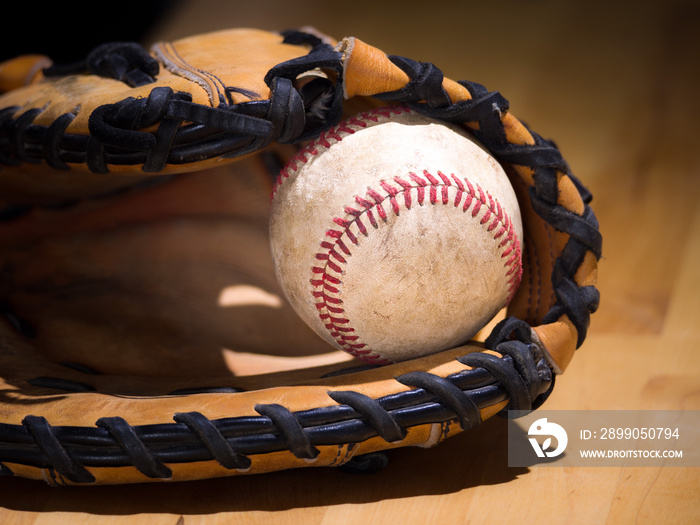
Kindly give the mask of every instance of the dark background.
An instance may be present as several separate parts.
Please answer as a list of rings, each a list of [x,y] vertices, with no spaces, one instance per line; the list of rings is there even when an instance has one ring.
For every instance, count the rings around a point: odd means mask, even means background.
[[[3,6],[3,28],[0,32],[0,62],[21,54],[45,54],[58,63],[68,63],[82,60],[93,48],[102,43],[116,41],[141,41],[151,28],[178,4],[181,0],[154,0],[88,1],[34,1],[21,0],[8,2],[9,6]]]

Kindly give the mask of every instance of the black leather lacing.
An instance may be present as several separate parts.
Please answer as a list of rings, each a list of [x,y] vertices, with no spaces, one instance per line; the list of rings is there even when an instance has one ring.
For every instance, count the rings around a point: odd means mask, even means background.
[[[498,381],[492,370],[515,368],[513,357],[507,356],[483,368],[468,369],[444,378],[433,374],[418,372],[401,375],[396,380],[412,389],[374,399],[354,391],[330,391],[329,398],[340,404],[295,412],[279,404],[259,404],[254,408],[260,416],[242,416],[212,420],[197,412],[174,414],[174,423],[133,426],[123,417],[106,417],[98,420],[95,427],[52,426],[44,417],[27,416],[21,426],[0,423],[0,463],[18,463],[52,469],[68,480],[79,483],[90,483],[89,474],[85,467],[112,467],[132,465],[148,477],[170,478],[171,473],[166,464],[213,460],[230,469],[248,469],[251,455],[288,450],[298,457],[311,460],[318,455],[318,446],[336,445],[341,446],[379,436],[391,443],[404,439],[407,427],[456,420],[465,428],[475,428],[481,421],[478,409],[506,400],[513,386]],[[542,359],[542,373],[535,376],[533,385],[521,379],[528,391],[544,393],[550,388],[551,374]],[[534,358],[521,355],[517,359],[530,360]],[[54,384],[57,389],[64,385]]]
[[[132,42],[115,42],[103,44],[97,47],[87,56],[85,60],[69,64],[55,64],[43,70],[46,77],[56,77],[77,74],[88,72],[97,75],[122,81],[131,87],[135,87],[149,84],[153,82],[160,69],[159,63],[139,44]]]
[[[297,418],[290,410],[283,406],[278,404],[259,404],[254,408],[258,413],[270,419],[270,421],[279,431],[286,443],[286,446],[296,457],[306,459],[313,459],[317,457],[319,452],[311,443],[310,437],[305,431],[301,423]]]
[[[108,173],[110,165],[140,165],[145,173],[158,173],[168,164],[179,165],[220,157],[240,156],[260,149],[272,142],[291,143],[307,140],[338,122],[342,113],[342,90],[335,90],[335,82],[342,82],[341,54],[326,44],[318,43],[308,55],[276,66],[264,77],[271,91],[271,99],[234,104],[223,100],[217,108],[192,103],[190,94],[176,93],[169,87],[155,87],[146,98],[129,97],[115,103],[98,106],[89,117],[89,137],[69,133],[65,130],[76,115],[70,113],[64,114],[48,127],[32,123],[43,110],[38,108],[27,111],[14,118],[19,108],[6,108],[0,111],[0,163],[11,167],[22,162],[37,163],[43,161],[59,169],[66,169],[69,163],[86,164],[94,173]],[[132,86],[141,86],[153,82],[158,70],[158,63],[135,44],[119,44],[100,45],[84,62],[62,66],[53,66],[45,72],[50,76],[87,72],[123,81]],[[333,69],[337,76],[334,82],[319,77],[297,90],[292,83],[299,72],[316,68]],[[157,128],[154,133],[141,131],[152,126]],[[232,85],[229,91],[241,91]]]
[[[175,414],[174,419],[176,422],[185,424],[205,445],[212,455],[214,459],[227,469],[239,469],[244,470],[249,468],[251,464],[251,460],[235,451],[214,423],[198,412],[185,413]]]
[[[96,426],[107,430],[109,434],[122,451],[127,455],[131,464],[137,465],[140,472],[149,477],[166,479],[172,476],[171,470],[163,464],[161,460],[146,445],[137,433],[135,427],[130,426],[122,417],[104,417],[97,420]]]
[[[54,429],[44,417],[26,416],[23,421],[24,426],[38,448],[46,459],[49,467],[55,470],[68,479],[77,483],[92,483],[96,479],[86,469],[71,457],[55,434]]]
[[[382,407],[379,401],[359,392],[351,391],[330,391],[328,394],[330,398],[339,403],[350,407],[356,412],[358,417],[364,417],[369,425],[376,429],[379,435],[385,440],[390,443],[402,440],[406,435],[406,430],[398,425],[395,419],[391,417],[388,411]]]
[[[457,387],[446,378],[423,371],[416,371],[404,374],[395,379],[403,385],[419,388],[434,396],[447,408],[454,412],[459,420],[460,424],[464,430],[473,429],[481,423],[479,408],[470,396]]]

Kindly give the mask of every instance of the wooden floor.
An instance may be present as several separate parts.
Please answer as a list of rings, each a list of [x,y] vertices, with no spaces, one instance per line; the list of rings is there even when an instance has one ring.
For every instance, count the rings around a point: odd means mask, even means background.
[[[152,38],[173,38],[224,27],[243,26],[278,29],[310,24],[336,37],[356,36],[390,53],[433,62],[452,78],[474,80],[502,93],[511,103],[511,112],[541,134],[555,139],[573,170],[595,194],[593,205],[604,235],[604,258],[600,266],[601,308],[593,318],[588,338],[544,407],[550,409],[700,409],[700,165],[698,131],[700,108],[698,93],[700,47],[695,32],[700,13],[697,2],[676,0],[652,3],[603,1],[453,2],[447,0],[333,4],[314,0],[252,2],[245,6],[213,0],[185,1],[157,30]],[[622,523],[700,523],[700,468],[507,468],[505,421],[496,417],[474,432],[462,434],[431,450],[407,449],[392,453],[390,467],[372,476],[352,476],[333,470],[307,470],[179,484],[81,488],[53,488],[21,479],[0,479],[0,522],[4,524],[212,524],[489,523]]]

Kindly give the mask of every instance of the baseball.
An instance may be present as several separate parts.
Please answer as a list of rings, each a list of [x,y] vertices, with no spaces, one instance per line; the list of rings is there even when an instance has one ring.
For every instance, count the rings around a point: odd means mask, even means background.
[[[466,343],[508,303],[520,284],[522,224],[516,195],[501,165],[464,129],[422,116],[404,106],[388,106],[354,116],[326,132],[303,148],[280,173],[273,192],[270,222],[270,242],[275,271],[286,296],[299,316],[329,343],[369,363],[386,364],[431,354]]]

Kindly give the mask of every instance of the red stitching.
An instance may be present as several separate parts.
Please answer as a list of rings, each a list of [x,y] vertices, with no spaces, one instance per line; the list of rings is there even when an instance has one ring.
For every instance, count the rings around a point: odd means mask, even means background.
[[[508,292],[506,303],[510,302],[518,287],[522,276],[521,247],[511,220],[500,204],[477,184],[472,184],[467,178],[461,179],[454,174],[446,175],[439,171],[435,174],[425,171],[420,175],[410,172],[406,178],[396,177],[391,181],[380,180],[378,188],[368,188],[364,197],[355,195],[355,206],[345,206],[346,218],[335,217],[332,222],[338,227],[328,230],[315,257],[320,265],[312,267],[312,295],[315,299],[319,317],[330,334],[343,349],[361,359],[379,364],[388,364],[392,361],[371,353],[374,351],[360,341],[344,312],[342,299],[329,294],[339,294],[343,267],[352,253],[344,239],[355,245],[359,244],[358,235],[369,236],[369,231],[363,217],[373,229],[379,228],[379,221],[387,222],[387,211],[399,217],[402,199],[405,209],[410,210],[414,202],[413,194],[415,190],[415,202],[422,206],[427,196],[431,204],[449,204],[449,188],[456,189],[453,205],[458,208],[464,197],[462,209],[465,213],[471,209],[471,216],[476,217],[486,207],[480,221],[499,243],[498,248],[506,247],[501,255],[506,273]],[[280,185],[302,164],[308,162],[307,154],[316,155],[316,146],[330,147],[329,137],[339,143],[343,138],[343,133],[351,134],[357,131],[349,126],[366,127],[368,121],[377,122],[380,116],[387,117],[411,111],[406,106],[394,106],[366,112],[347,121],[345,125],[326,132],[296,155],[292,161],[281,171],[273,190],[273,198]],[[357,235],[350,230],[354,226],[357,230]],[[383,205],[388,202],[388,210]]]
[[[287,178],[298,170],[299,166],[308,163],[307,153],[312,157],[318,154],[318,145],[328,149],[331,145],[330,138],[337,142],[342,141],[343,137],[349,135],[354,134],[358,130],[354,128],[363,128],[367,127],[368,121],[377,122],[380,116],[387,118],[405,113],[410,113],[412,110],[406,106],[399,105],[397,106],[389,106],[377,108],[352,117],[330,129],[322,133],[315,139],[310,142],[293,157],[280,172],[277,177],[271,193],[271,200],[273,199],[279,187]]]
[[[334,294],[340,291],[336,286],[331,293],[325,285],[329,279],[340,285],[343,266],[347,261],[346,256],[341,260],[334,256],[336,245],[341,243],[340,250],[347,256],[352,255],[342,240],[345,236],[355,245],[359,244],[358,235],[369,236],[368,231],[361,219],[370,216],[373,210],[381,210],[384,202],[389,201],[392,212],[399,216],[398,201],[403,200],[408,210],[412,201],[410,195],[414,190],[419,196],[426,186],[430,187],[432,204],[449,204],[448,190],[451,186],[457,189],[453,204],[457,207],[465,194],[470,205],[463,206],[462,212],[467,212],[473,204],[472,216],[476,217],[482,208],[486,208],[479,222],[491,233],[496,241],[504,237],[498,244],[499,248],[506,247],[502,254],[508,287],[507,303],[511,300],[519,284],[522,275],[520,242],[515,233],[512,222],[499,203],[479,186],[471,183],[466,179],[460,180],[455,176],[448,177],[438,172],[438,177],[426,171],[422,177],[413,173],[409,174],[410,183],[404,178],[395,177],[394,181],[399,188],[386,181],[379,183],[385,194],[382,200],[378,190],[370,188],[366,192],[370,198],[356,197],[355,201],[362,204],[362,210],[349,207],[345,208],[348,218],[337,218],[333,220],[343,230],[329,230],[326,235],[334,241],[323,240],[320,244],[321,251],[315,257],[324,264],[313,268],[314,274],[322,274],[322,279],[312,279],[313,295],[317,300],[316,306],[326,327],[339,345],[351,354],[366,360],[371,350],[355,335],[347,336],[355,331],[349,324],[350,320],[345,317],[341,299],[325,292]],[[334,314],[339,317],[323,316],[323,311]],[[378,227],[374,218],[369,220],[374,227]],[[358,230],[357,236],[350,230],[353,226]],[[437,198],[438,191],[441,198]]]

